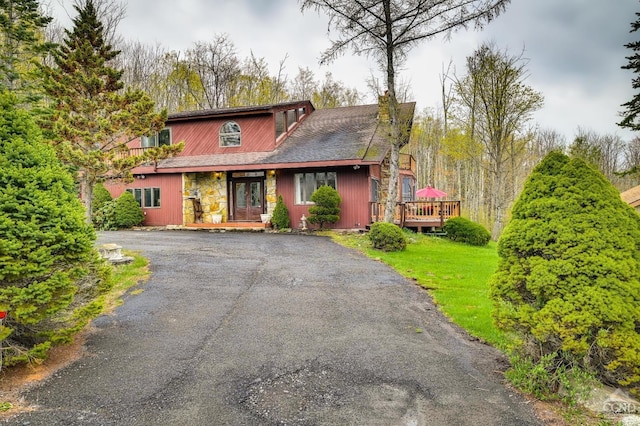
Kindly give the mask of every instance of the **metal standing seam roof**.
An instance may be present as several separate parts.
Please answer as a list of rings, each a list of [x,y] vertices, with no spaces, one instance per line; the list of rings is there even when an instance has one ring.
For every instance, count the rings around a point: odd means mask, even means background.
[[[160,161],[157,168],[203,167],[212,166],[238,166],[247,165],[326,162],[331,161],[353,161],[353,165],[364,162],[379,163],[383,161],[390,147],[387,138],[388,126],[378,122],[378,104],[315,110],[273,151],[226,154],[217,154],[183,157],[175,157]],[[401,104],[401,115],[407,119],[410,128],[416,103]]]

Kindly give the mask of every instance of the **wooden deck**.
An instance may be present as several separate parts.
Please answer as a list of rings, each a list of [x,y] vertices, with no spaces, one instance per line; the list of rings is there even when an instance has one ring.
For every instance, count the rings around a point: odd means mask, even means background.
[[[397,203],[394,215],[394,223],[401,227],[416,229],[420,233],[424,229],[433,230],[443,227],[447,219],[460,216],[460,201],[413,201],[411,202]],[[384,216],[384,203],[371,203],[371,223],[383,220]]]

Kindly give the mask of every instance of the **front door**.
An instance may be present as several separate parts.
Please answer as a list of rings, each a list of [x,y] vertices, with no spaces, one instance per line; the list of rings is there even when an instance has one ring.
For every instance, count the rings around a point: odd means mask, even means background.
[[[260,215],[263,211],[264,196],[263,191],[263,179],[243,179],[233,181],[233,189],[234,201],[233,205],[234,211],[234,219],[238,221],[260,221]]]

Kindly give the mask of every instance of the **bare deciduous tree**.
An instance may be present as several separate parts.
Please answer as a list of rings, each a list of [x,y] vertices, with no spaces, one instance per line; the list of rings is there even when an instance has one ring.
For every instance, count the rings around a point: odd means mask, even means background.
[[[542,95],[523,83],[527,76],[526,63],[521,55],[515,56],[500,50],[492,44],[484,44],[471,56],[467,58],[467,74],[461,78],[456,78],[455,87],[460,106],[468,118],[467,125],[471,132],[472,138],[482,144],[486,158],[486,167],[490,176],[488,191],[490,203],[489,216],[493,226],[492,236],[495,240],[502,230],[504,217],[509,201],[509,192],[514,193],[517,185],[512,171],[517,167],[516,160],[524,151],[532,133],[527,125],[532,118],[532,113],[543,106]]]
[[[616,178],[616,173],[621,171],[622,165],[622,157],[625,144],[618,135],[608,134],[601,135],[592,130],[579,127],[574,141],[569,148],[570,155],[579,157],[598,168],[610,181],[615,182]]]
[[[237,56],[235,46],[226,34],[216,35],[212,41],[208,42],[196,42],[193,49],[190,49],[187,53],[187,59],[200,80],[204,98],[200,104],[200,108],[210,108],[208,109],[221,108],[228,104],[228,100],[230,96],[230,87],[233,80],[240,72],[240,62]]]
[[[290,95],[293,100],[311,100],[314,92],[315,92],[317,84],[315,80],[313,72],[307,67],[306,68],[298,67],[298,73],[291,83]]]
[[[287,81],[284,71],[284,66],[287,56],[281,61],[278,72],[275,76],[271,76],[269,72],[268,64],[264,58],[258,58],[252,51],[250,57],[246,59],[241,67],[240,73],[233,81],[233,95],[230,99],[230,106],[265,105],[284,101],[288,97],[285,91]]]

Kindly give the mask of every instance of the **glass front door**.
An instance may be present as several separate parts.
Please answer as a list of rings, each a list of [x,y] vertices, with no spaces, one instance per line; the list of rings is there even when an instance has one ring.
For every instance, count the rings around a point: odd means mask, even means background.
[[[234,206],[234,219],[238,221],[260,221],[260,215],[263,211],[264,196],[263,193],[263,183],[262,179],[244,179],[233,182]]]

